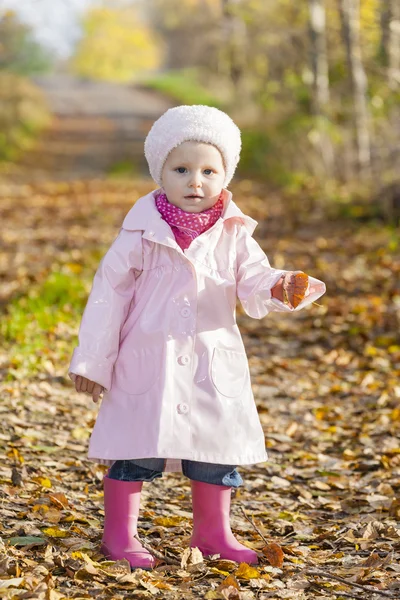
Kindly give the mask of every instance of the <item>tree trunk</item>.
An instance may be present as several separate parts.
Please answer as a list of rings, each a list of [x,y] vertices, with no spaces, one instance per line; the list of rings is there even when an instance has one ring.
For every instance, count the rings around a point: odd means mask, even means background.
[[[326,173],[330,175],[332,174],[334,159],[332,144],[327,131],[329,102],[330,98],[326,33],[326,24],[324,0],[309,0],[309,21],[311,45],[311,59],[313,78],[313,111],[317,118],[318,136],[318,143],[321,153]]]
[[[325,8],[323,0],[309,0],[310,28],[312,69],[313,73],[314,95],[314,105],[318,114],[324,110],[329,101],[329,90],[328,67],[326,37]]]
[[[391,10],[392,0],[381,0],[380,21],[381,34],[380,45],[380,58],[384,67],[388,67],[389,63],[390,29],[391,14]]]
[[[371,155],[369,130],[369,116],[367,102],[367,80],[362,61],[360,39],[360,9],[359,0],[339,0],[339,9],[342,27],[342,31],[346,52],[348,66],[352,88],[354,111],[354,118],[356,133],[358,166],[362,174],[366,174],[370,172]]]
[[[232,6],[235,0],[222,0],[222,13],[223,25],[222,29],[223,35],[223,46],[226,51],[224,59],[226,64],[225,68],[228,73],[239,99],[240,97],[240,89],[245,69],[245,54],[246,32],[246,27],[242,19],[234,14],[232,10]]]
[[[400,4],[399,0],[391,0],[390,5],[391,5],[389,26],[388,63],[388,73],[390,86],[397,89],[400,85]]]
[[[400,86],[400,4],[399,0],[381,0],[381,37],[380,52],[382,59],[382,64],[386,67],[387,77],[389,85],[393,90]]]

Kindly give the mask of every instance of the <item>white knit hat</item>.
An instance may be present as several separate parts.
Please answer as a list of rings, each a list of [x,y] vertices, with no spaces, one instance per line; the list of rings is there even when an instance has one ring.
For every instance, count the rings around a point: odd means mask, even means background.
[[[209,143],[217,147],[222,155],[226,172],[223,187],[227,187],[233,176],[239,160],[241,145],[241,138],[239,129],[228,115],[216,108],[202,105],[182,105],[167,110],[153,125],[145,140],[144,150],[151,176],[158,185],[162,186],[161,177],[163,166],[171,150],[186,141],[195,141]]]

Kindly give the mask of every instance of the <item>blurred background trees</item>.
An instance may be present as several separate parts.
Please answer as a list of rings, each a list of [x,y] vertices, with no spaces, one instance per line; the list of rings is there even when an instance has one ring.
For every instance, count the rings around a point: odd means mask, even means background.
[[[243,130],[243,150],[240,168],[242,175],[259,178],[298,196],[299,192],[320,198],[325,195],[346,202],[356,188],[360,193],[372,194],[398,180],[400,156],[400,4],[398,0],[309,0],[297,3],[289,0],[111,0],[92,2],[81,21],[81,36],[69,59],[57,68],[86,79],[122,82],[131,86],[145,85],[171,97],[177,103],[201,103],[215,105],[229,112]],[[25,73],[32,72],[44,59],[38,50],[30,51],[28,42],[14,21],[14,33],[1,36],[0,69],[10,71],[24,64]],[[0,26],[11,26],[2,19]]]
[[[131,82],[138,74],[153,70],[160,66],[161,56],[161,45],[152,32],[138,16],[136,10],[132,7],[123,6],[115,8],[103,6],[92,8],[84,17],[82,23],[83,34],[71,62],[72,71],[80,76],[119,82]]]
[[[143,4],[147,9],[147,17],[161,36],[168,51],[163,66],[166,80],[175,77],[170,89],[180,101],[185,96],[186,74],[196,72],[197,83],[215,96],[215,102],[226,108],[242,124],[244,147],[242,170],[260,174],[279,185],[311,184],[316,179],[325,183],[328,177],[338,181],[369,179],[392,180],[398,171],[400,156],[398,141],[400,125],[400,3],[396,0],[309,0],[303,4],[284,0],[154,0]],[[180,86],[177,75],[180,71],[182,75]]]
[[[147,14],[169,50],[164,65],[167,81],[174,72],[175,84],[171,87],[178,100],[184,97],[185,70],[195,71],[199,84],[207,89],[243,126],[242,173],[261,176],[273,184],[284,187],[296,194],[303,189],[309,195],[338,194],[346,202],[349,182],[354,182],[360,192],[372,194],[399,178],[400,167],[400,3],[396,0],[310,0],[300,3],[283,0],[155,0],[147,4]],[[183,73],[180,86],[177,82],[177,71]]]
[[[23,24],[19,21],[15,12],[9,10],[0,16],[0,70],[7,70],[22,75],[31,75],[35,73],[44,73],[50,71],[52,64],[52,60],[49,52],[33,40],[29,27]]]
[[[50,72],[52,65],[52,61],[49,54],[32,38],[29,28],[20,22],[13,11],[6,11],[0,18],[0,160],[15,160],[26,150],[32,146],[36,137],[50,120],[50,115],[45,98],[39,89],[27,78],[33,74]]]

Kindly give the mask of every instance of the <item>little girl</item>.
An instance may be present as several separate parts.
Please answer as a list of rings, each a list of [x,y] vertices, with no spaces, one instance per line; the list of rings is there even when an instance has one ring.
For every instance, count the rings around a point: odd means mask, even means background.
[[[256,564],[257,553],[236,541],[229,524],[231,489],[244,483],[235,467],[266,461],[265,441],[252,393],[246,352],[234,317],[237,296],[249,316],[260,319],[272,311],[291,311],[309,304],[325,293],[325,284],[301,273],[274,269],[252,235],[257,223],[238,208],[227,188],[238,164],[241,145],[240,131],[228,115],[215,108],[198,105],[171,108],[154,123],[145,141],[145,154],[151,174],[159,188],[139,199],[126,216],[119,234],[100,263],[81,323],[78,346],[74,351],[69,372],[77,391],[89,393],[96,402],[104,389],[104,394],[90,442],[89,459],[111,466],[104,480],[104,504],[105,516],[102,551],[109,559],[128,559],[132,567],[151,568],[155,560],[136,538],[142,481],[150,482],[166,471],[180,471],[191,480],[193,512],[192,547],[197,547],[206,555],[220,554],[221,558]]]

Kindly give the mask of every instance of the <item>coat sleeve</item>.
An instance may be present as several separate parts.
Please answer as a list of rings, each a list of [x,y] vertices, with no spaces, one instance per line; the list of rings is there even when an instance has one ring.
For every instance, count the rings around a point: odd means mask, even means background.
[[[239,230],[237,241],[237,271],[236,275],[237,287],[237,295],[246,313],[253,318],[262,318],[272,311],[292,312],[300,310],[324,294],[326,289],[324,282],[309,276],[309,289],[307,295],[296,309],[291,308],[271,295],[271,291],[282,275],[289,271],[272,268],[266,255],[258,244],[243,225]]]
[[[142,268],[142,243],[141,232],[132,232],[121,229],[119,234],[101,261],[98,269],[94,277],[92,288],[83,314],[78,334],[79,344],[74,350],[69,370],[69,377],[74,380],[76,375],[81,375],[103,386],[106,390],[110,390],[113,367],[117,357],[119,348],[120,332],[127,316],[130,305],[134,295],[136,278]]]

